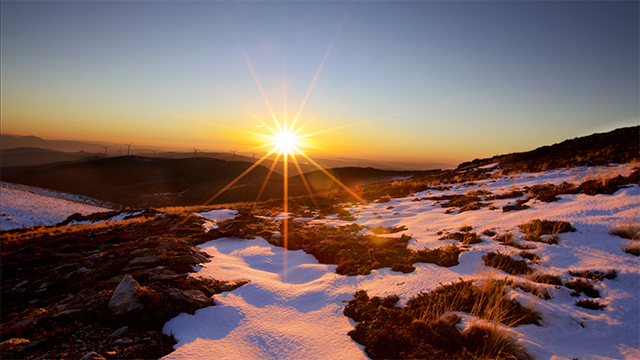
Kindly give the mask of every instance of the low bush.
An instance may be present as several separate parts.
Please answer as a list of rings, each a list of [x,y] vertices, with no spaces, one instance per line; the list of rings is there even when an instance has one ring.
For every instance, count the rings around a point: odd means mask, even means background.
[[[525,251],[521,251],[519,254],[523,259],[527,259],[533,261],[531,262],[536,263],[541,259],[534,253],[529,253]]]
[[[579,279],[573,280],[568,282],[563,285],[571,290],[575,290],[570,295],[575,297],[580,296],[580,293],[584,293],[587,296],[594,298],[599,298],[600,296],[599,291],[593,287],[593,283]]]
[[[499,358],[507,355],[506,346],[493,346],[486,336],[496,336],[500,335],[471,327],[465,332],[461,332],[454,326],[462,320],[456,315],[449,312],[467,312],[485,320],[499,322],[509,326],[515,326],[527,324],[539,324],[540,317],[536,312],[507,297],[504,281],[489,280],[480,286],[475,286],[472,281],[460,281],[439,287],[430,292],[420,294],[409,300],[405,307],[395,307],[398,297],[394,295],[383,298],[376,297],[370,298],[364,290],[357,291],[344,310],[344,314],[357,322],[356,327],[348,333],[353,340],[365,346],[365,352],[370,358],[377,359],[433,358],[444,359],[465,359],[473,357],[483,357]],[[527,357],[519,348],[517,357]],[[514,356],[516,352],[508,352]]]
[[[550,244],[558,244],[558,234],[568,232],[574,232],[577,230],[572,227],[570,223],[562,221],[553,221],[536,219],[528,223],[517,225],[525,235],[525,240]],[[542,237],[544,236],[551,236],[544,239]]]
[[[530,268],[524,260],[515,260],[509,256],[502,254],[498,252],[490,252],[482,256],[483,261],[485,265],[498,269],[513,275],[518,275],[529,274],[533,273],[534,269]]]
[[[458,259],[459,255],[462,251],[456,245],[452,244],[444,248],[432,249],[433,250],[425,249],[416,251],[412,260],[413,263],[432,263],[444,267],[448,267],[455,266],[459,265]]]
[[[609,230],[609,234],[621,237],[627,239],[635,241],[640,241],[640,226],[636,225],[630,222],[629,224],[621,226],[616,227]]]
[[[489,237],[492,237],[496,235],[496,232],[490,229],[487,229],[483,231],[482,234]]]
[[[496,239],[497,241],[506,246],[508,246],[522,250],[526,250],[535,249],[535,246],[531,245],[523,245],[518,243],[513,240],[513,235],[510,233],[506,233],[499,235]]]
[[[588,270],[580,271],[570,271],[568,272],[571,276],[598,281],[602,281],[603,279],[614,280],[617,276],[617,271],[614,269],[609,269],[606,273],[601,271],[592,271]]]
[[[575,305],[581,307],[592,310],[600,310],[605,308],[608,306],[605,304],[600,304],[599,302],[589,299],[582,299],[575,302]]]
[[[559,276],[546,274],[537,273],[533,275],[532,275],[529,280],[539,283],[551,285],[561,286],[563,285],[562,281]]]
[[[526,283],[516,283],[518,284],[513,284],[512,287],[520,289],[537,297],[543,300],[549,300],[553,297],[550,294],[548,289],[542,289],[539,287]]]
[[[440,240],[447,240],[451,239],[459,241],[466,245],[470,245],[480,243],[482,242],[481,238],[475,233],[467,232],[456,232],[450,233],[438,239]]]

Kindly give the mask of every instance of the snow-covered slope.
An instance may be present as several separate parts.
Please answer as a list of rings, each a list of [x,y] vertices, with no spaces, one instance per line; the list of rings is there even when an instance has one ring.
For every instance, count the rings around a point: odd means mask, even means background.
[[[496,194],[537,184],[569,182],[580,183],[589,177],[627,175],[632,171],[628,164],[614,167],[569,169],[491,179],[473,185],[462,183],[446,191],[429,191],[381,204],[353,205],[349,210],[356,216],[358,224],[373,227],[407,226],[405,233],[413,237],[409,244],[412,249],[444,247],[454,240],[439,240],[438,231],[456,231],[463,226],[471,226],[478,234],[489,228],[499,233],[512,232],[520,242],[523,235],[517,226],[535,219],[569,221],[578,231],[559,235],[560,243],[555,245],[535,243],[535,252],[541,259],[534,267],[544,273],[558,275],[566,282],[570,277],[568,270],[617,270],[617,279],[595,282],[601,296],[600,302],[608,306],[602,310],[589,310],[576,306],[568,288],[546,285],[553,298],[545,301],[518,289],[509,289],[509,296],[538,310],[542,317],[541,326],[527,325],[509,329],[525,349],[537,359],[640,359],[640,259],[622,251],[627,240],[608,234],[612,227],[638,220],[640,186],[634,185],[620,190],[613,195],[562,195],[560,201],[550,203],[534,202],[529,209],[504,213],[499,208],[515,199],[495,200],[498,211],[487,208],[450,215],[433,200],[412,201],[419,197],[463,193],[481,188]],[[487,278],[525,280],[485,266],[480,257],[490,251],[516,255],[519,250],[505,246],[483,234],[483,242],[472,246],[460,255],[460,266],[445,268],[430,264],[417,264],[414,272],[407,274],[380,269],[367,276],[343,276],[335,273],[336,266],[320,264],[315,258],[301,251],[286,251],[259,238],[254,240],[218,239],[200,246],[213,257],[213,261],[204,265],[194,276],[228,280],[247,278],[250,283],[234,291],[214,295],[217,306],[201,309],[193,315],[182,314],[165,325],[164,332],[174,334],[178,342],[176,349],[167,359],[206,358],[283,358],[348,359],[367,358],[363,348],[347,335],[355,323],[343,315],[343,308],[357,290],[364,289],[372,296],[399,295],[402,307],[410,297],[458,279]],[[334,217],[315,222],[341,224]]]
[[[108,204],[102,203],[97,200],[81,196],[43,189],[5,183],[0,183],[0,230],[7,230],[42,225],[54,225],[64,220],[73,213],[78,213],[85,215],[97,212],[111,211]]]

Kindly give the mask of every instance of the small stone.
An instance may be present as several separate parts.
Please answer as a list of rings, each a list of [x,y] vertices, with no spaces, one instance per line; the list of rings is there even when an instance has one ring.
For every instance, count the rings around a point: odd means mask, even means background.
[[[118,339],[113,343],[116,345],[129,346],[133,344],[133,342],[131,339],[127,338],[120,338],[122,339]]]
[[[106,360],[104,357],[97,353],[93,351],[91,351],[83,356],[81,359],[82,360]]]
[[[243,279],[237,279],[239,280],[234,280],[225,282],[221,287],[222,292],[223,291],[231,291],[244,285],[250,282],[249,280]]]
[[[143,256],[141,257],[137,257],[133,259],[129,262],[129,265],[133,266],[143,264],[147,264],[155,262],[160,258],[157,256]]]
[[[140,287],[137,281],[128,274],[127,273],[117,287],[109,302],[109,308],[116,314],[122,314],[137,309],[142,308],[142,304],[137,299],[134,294]]]
[[[205,296],[201,291],[197,290],[183,290],[172,288],[167,291],[168,295],[175,299],[183,301],[198,307],[202,307],[211,306],[215,304],[211,298]]]
[[[119,337],[128,331],[128,326],[124,326],[114,331],[114,332],[109,336],[114,338]]]

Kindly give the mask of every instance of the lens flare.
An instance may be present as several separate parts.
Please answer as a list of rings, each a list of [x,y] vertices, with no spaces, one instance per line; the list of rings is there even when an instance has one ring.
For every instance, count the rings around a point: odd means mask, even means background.
[[[273,141],[272,145],[276,148],[279,154],[284,155],[294,155],[293,151],[297,146],[301,146],[300,138],[295,135],[291,129],[284,128],[272,137]]]

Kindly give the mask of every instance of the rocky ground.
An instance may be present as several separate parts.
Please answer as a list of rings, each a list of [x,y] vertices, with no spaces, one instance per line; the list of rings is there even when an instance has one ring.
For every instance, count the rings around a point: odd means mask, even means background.
[[[192,313],[199,308],[214,305],[211,295],[234,289],[245,284],[246,280],[226,282],[190,277],[189,273],[198,265],[210,261],[208,254],[198,250],[195,245],[211,239],[202,229],[200,217],[163,214],[150,210],[120,222],[85,225],[46,227],[2,232],[2,261],[1,358],[64,358],[87,359],[158,358],[173,351],[174,338],[162,333],[162,328],[167,321],[183,312]],[[75,221],[88,220],[75,215]],[[106,219],[113,213],[100,214]]]

